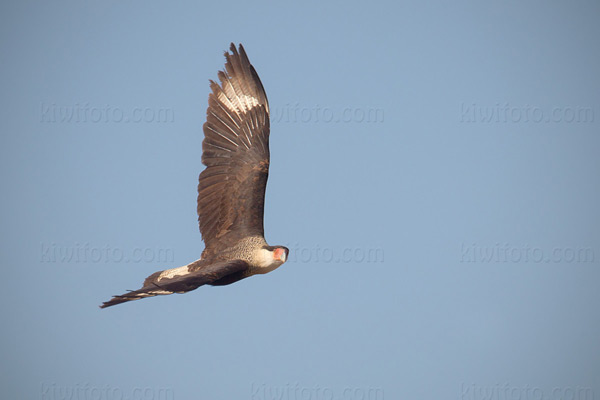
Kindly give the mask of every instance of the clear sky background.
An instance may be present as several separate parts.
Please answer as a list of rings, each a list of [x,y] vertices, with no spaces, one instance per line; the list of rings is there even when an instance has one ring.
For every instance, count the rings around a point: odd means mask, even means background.
[[[600,398],[600,180],[600,23],[600,5],[596,1],[420,2],[263,2],[23,1],[0,5],[1,88],[0,103],[1,222],[0,387],[4,399],[481,399],[563,399]],[[210,78],[215,80],[230,42],[243,43],[265,86],[272,110],[271,171],[267,191],[265,222],[267,242],[291,247],[290,261],[275,272],[224,287],[203,287],[189,294],[158,297],[100,310],[98,305],[115,294],[138,288],[149,273],[196,261],[203,248],[196,221],[196,191]]]

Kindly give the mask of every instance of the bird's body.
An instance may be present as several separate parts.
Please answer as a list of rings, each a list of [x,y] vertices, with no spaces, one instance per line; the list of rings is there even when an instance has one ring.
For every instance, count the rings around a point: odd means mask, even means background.
[[[253,275],[268,273],[283,264],[287,260],[288,248],[281,246],[269,246],[264,237],[263,219],[264,199],[270,161],[269,144],[269,107],[264,89],[242,46],[237,50],[232,42],[230,49],[231,53],[225,53],[226,59],[225,70],[218,73],[220,85],[212,81],[204,133],[202,160],[206,167],[200,175],[198,189],[198,214],[200,230],[205,244],[205,248],[200,259],[182,267],[157,272],[146,278],[141,289],[116,296],[101,305],[102,308],[142,298],[175,293],[185,293],[206,284],[217,286],[230,284]]]

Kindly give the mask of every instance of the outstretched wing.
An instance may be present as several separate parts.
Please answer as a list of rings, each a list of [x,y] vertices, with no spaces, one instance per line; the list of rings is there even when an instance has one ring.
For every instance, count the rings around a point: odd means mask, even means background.
[[[167,295],[175,293],[182,293],[194,290],[203,285],[219,281],[224,278],[246,270],[249,266],[245,261],[239,260],[233,260],[204,265],[203,260],[199,260],[184,267],[159,272],[152,275],[145,280],[143,288],[120,295],[116,295],[110,300],[102,304],[99,308],[104,308],[119,304],[126,302],[159,295]]]
[[[225,70],[218,73],[220,85],[212,80],[210,84],[212,91],[208,98],[207,120],[203,127],[204,135],[202,161],[206,168],[200,175],[198,189],[198,206],[199,226],[205,245],[204,258],[209,257],[230,244],[246,236],[264,236],[263,222],[264,200],[269,164],[269,107],[265,92],[257,73],[250,63],[242,45],[237,50],[233,42],[230,47],[230,53],[225,53],[226,61]]]

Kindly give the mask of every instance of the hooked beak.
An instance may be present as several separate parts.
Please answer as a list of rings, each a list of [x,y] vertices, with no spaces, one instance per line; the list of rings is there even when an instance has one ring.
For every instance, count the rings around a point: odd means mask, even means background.
[[[287,252],[282,248],[276,248],[274,252],[274,259],[283,263],[285,263],[287,258]]]

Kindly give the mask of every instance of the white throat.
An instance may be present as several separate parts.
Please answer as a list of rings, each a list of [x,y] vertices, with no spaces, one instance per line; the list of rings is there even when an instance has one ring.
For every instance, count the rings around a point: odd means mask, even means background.
[[[275,260],[274,256],[274,252],[266,249],[261,249],[255,253],[255,265],[257,266],[256,273],[262,274],[270,272],[282,265],[282,261]]]

